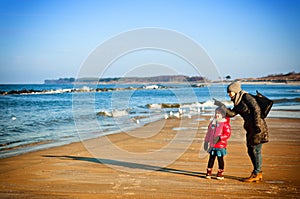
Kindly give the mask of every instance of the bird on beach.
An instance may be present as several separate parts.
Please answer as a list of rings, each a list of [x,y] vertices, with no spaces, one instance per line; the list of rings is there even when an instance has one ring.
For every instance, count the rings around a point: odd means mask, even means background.
[[[180,114],[181,113],[177,112],[173,114],[175,116],[173,117],[180,118]]]

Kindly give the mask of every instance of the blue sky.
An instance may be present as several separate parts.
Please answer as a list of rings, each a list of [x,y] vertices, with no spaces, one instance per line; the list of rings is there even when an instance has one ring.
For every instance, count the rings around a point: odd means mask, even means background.
[[[276,73],[300,72],[300,1],[292,0],[244,0],[240,1],[232,0],[153,0],[149,1],[125,0],[23,0],[0,0],[0,83],[43,83],[43,79],[54,79],[62,77],[76,77],[81,66],[95,48],[109,39],[123,32],[146,27],[152,27],[173,30],[185,35],[193,40],[203,47],[217,67],[222,77],[229,75],[233,78],[246,77],[258,77]],[[123,76],[125,69],[121,73],[117,66],[107,71],[106,77]],[[189,76],[198,75],[187,67],[183,66],[178,72]],[[131,56],[132,60],[138,56]],[[178,59],[174,59],[170,66]]]

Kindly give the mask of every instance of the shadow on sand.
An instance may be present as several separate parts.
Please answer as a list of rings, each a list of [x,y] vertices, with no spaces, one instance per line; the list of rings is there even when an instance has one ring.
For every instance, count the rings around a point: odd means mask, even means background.
[[[99,164],[108,164],[112,165],[125,167],[134,169],[138,169],[152,171],[170,173],[196,177],[205,178],[206,173],[201,172],[187,171],[188,170],[175,169],[166,167],[162,167],[144,164],[128,162],[115,160],[88,157],[68,156],[61,156],[49,155],[45,155],[42,157],[52,158],[69,159],[78,161],[82,161],[91,162]],[[233,176],[225,175],[223,176],[226,178],[241,181],[242,179],[243,178]]]

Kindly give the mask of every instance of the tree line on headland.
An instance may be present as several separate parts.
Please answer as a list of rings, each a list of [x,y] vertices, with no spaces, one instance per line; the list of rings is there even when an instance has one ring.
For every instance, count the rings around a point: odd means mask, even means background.
[[[219,81],[211,81],[205,77],[197,76],[193,76],[191,77],[183,75],[163,75],[165,76],[143,77],[125,77],[103,78],[81,78],[75,79],[74,77],[68,78],[63,78],[48,80],[43,81],[46,84],[84,84],[88,83],[92,84],[94,83],[98,84],[101,83],[105,84],[124,83],[124,84],[129,83],[184,83],[188,82],[193,83],[205,83],[218,82],[231,81],[231,77],[232,76],[228,75],[222,79],[221,77]],[[296,82],[300,81],[300,73],[292,72],[284,74],[274,74],[263,77],[253,78],[241,78],[235,79],[244,82],[266,82],[283,83]]]
[[[187,77],[189,76],[179,75],[166,75],[164,76],[144,77],[125,77],[105,78],[77,78],[79,79],[71,78],[61,78],[54,80],[45,80],[44,83],[47,84],[71,84],[78,83],[76,84],[87,83],[111,83],[109,84],[118,83],[159,83],[157,82],[164,83],[169,83],[190,82],[208,82],[209,80],[204,77],[199,76]]]

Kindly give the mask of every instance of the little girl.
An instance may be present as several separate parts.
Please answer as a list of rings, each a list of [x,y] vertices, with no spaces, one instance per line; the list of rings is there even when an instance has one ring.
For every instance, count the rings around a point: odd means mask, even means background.
[[[224,170],[224,161],[223,157],[227,154],[226,148],[227,144],[227,140],[228,140],[231,134],[231,130],[229,122],[229,118],[225,117],[226,116],[225,111],[220,107],[218,107],[215,111],[215,115],[213,119],[209,124],[207,134],[206,133],[204,148],[210,155],[208,163],[206,177],[207,179],[211,179],[212,174],[212,170],[214,163],[216,157],[217,156],[219,169],[217,175],[217,179],[221,180],[225,179],[223,174]]]

